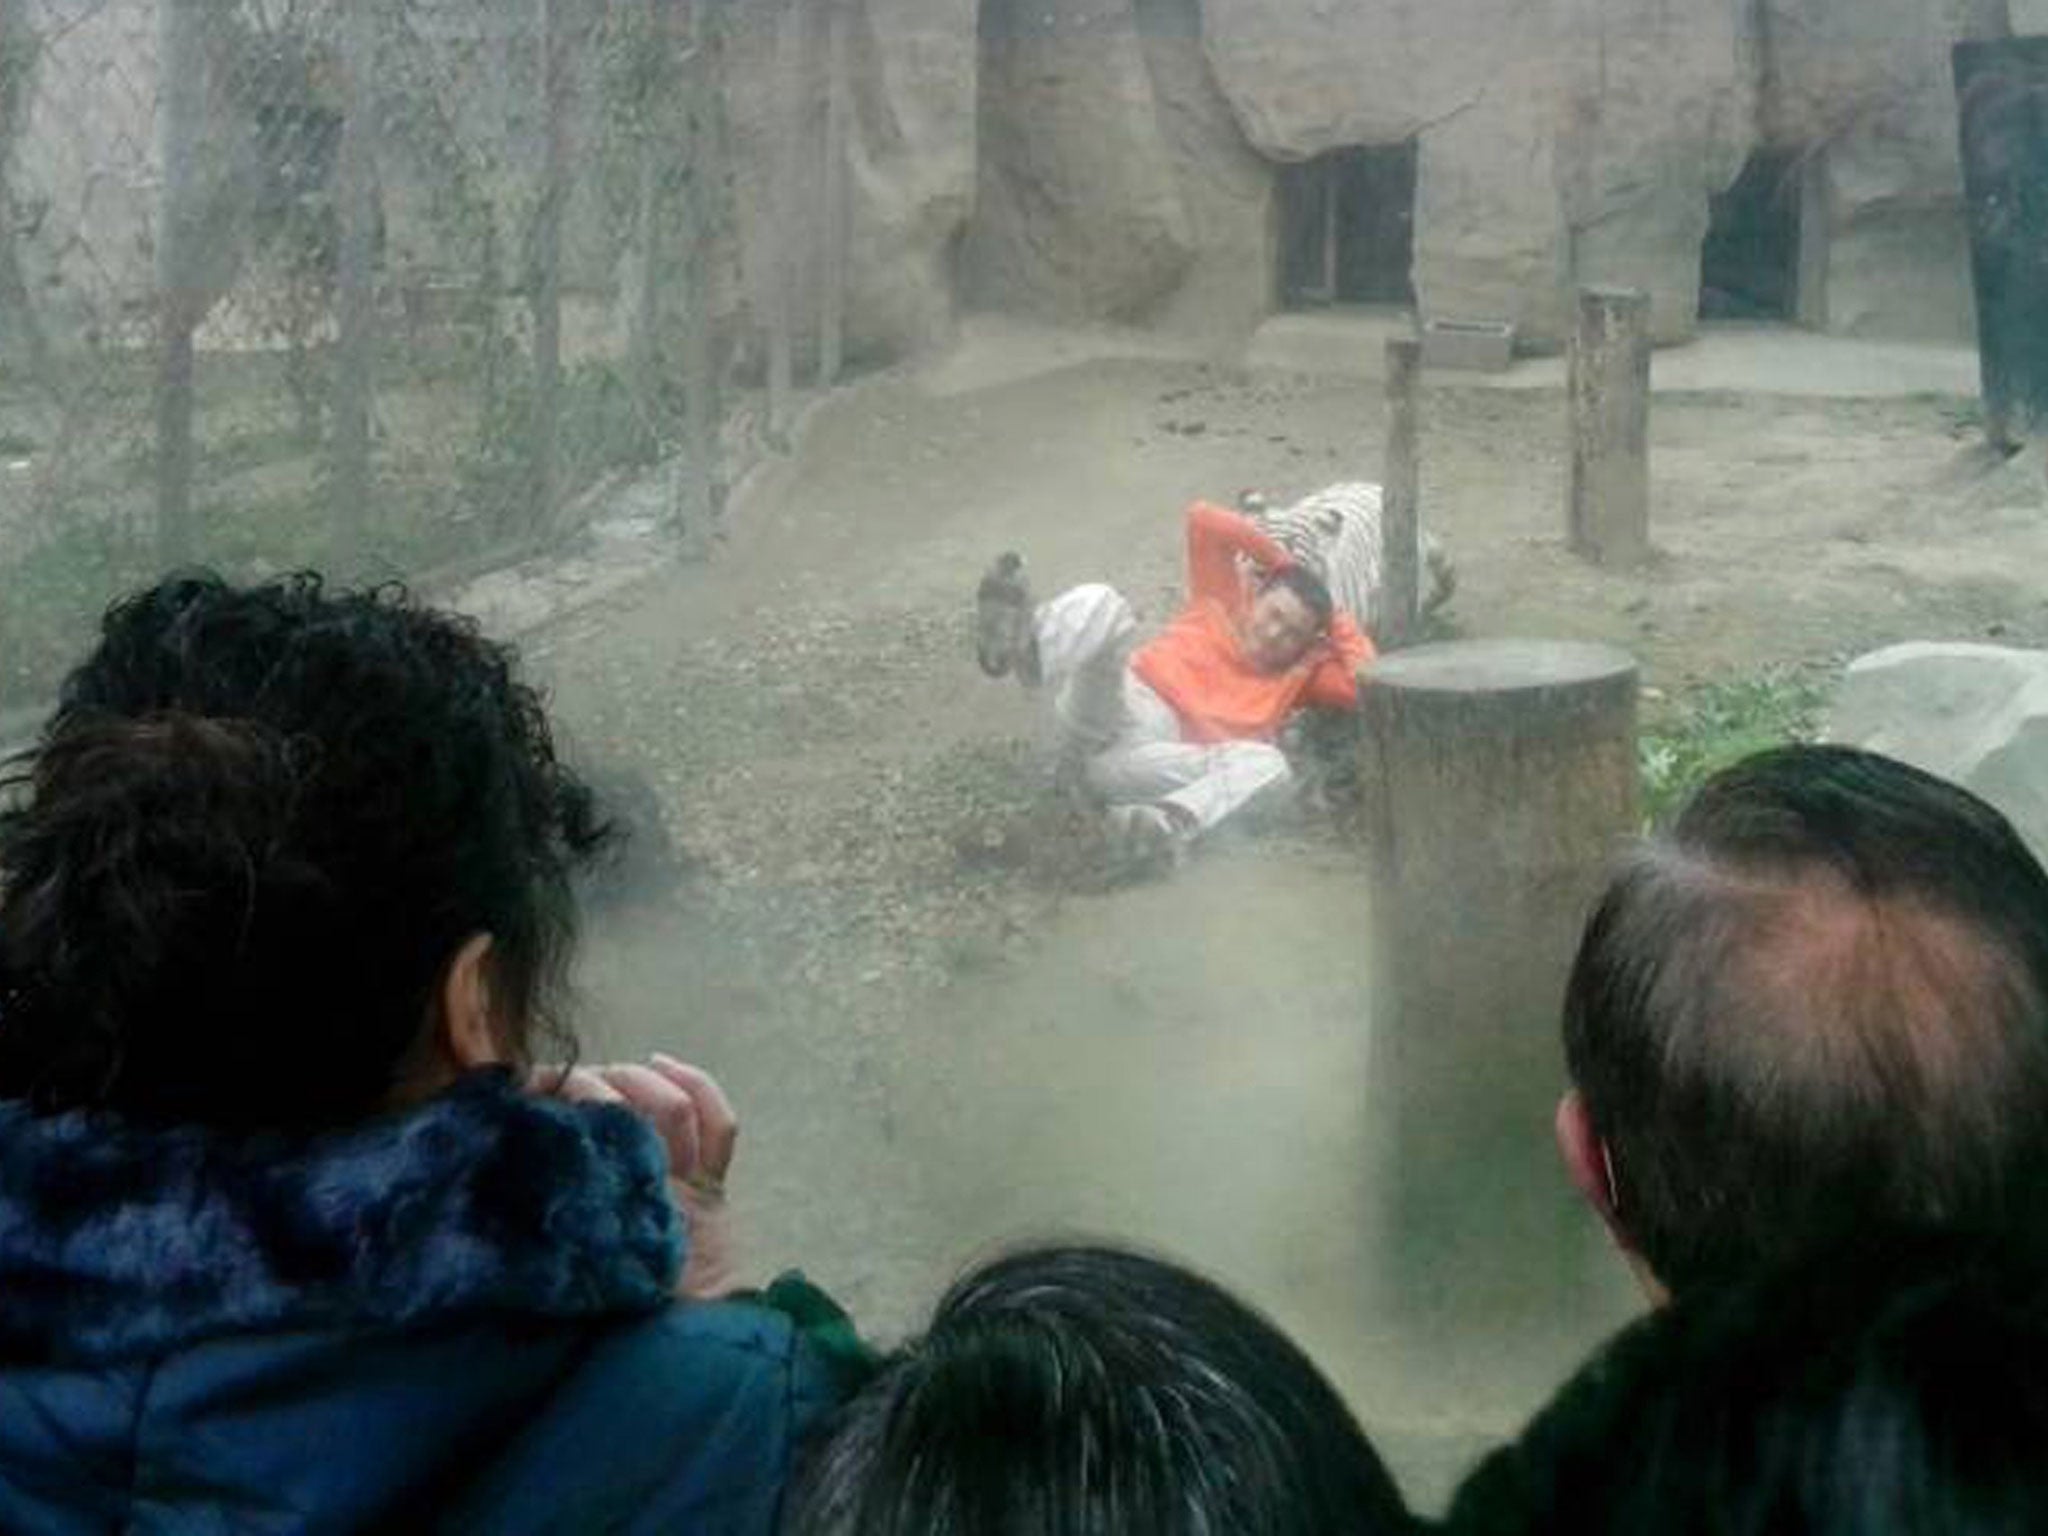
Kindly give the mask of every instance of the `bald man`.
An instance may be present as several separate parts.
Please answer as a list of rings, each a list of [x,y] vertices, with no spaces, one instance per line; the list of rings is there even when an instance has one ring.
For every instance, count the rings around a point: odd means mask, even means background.
[[[1568,988],[1563,1032],[1571,1086],[1557,1112],[1558,1145],[1574,1182],[1605,1221],[1654,1300],[1731,1279],[1809,1248],[1905,1219],[2021,1236],[2048,1222],[2048,876],[2002,815],[1964,790],[1889,759],[1842,747],[1800,746],[1758,755],[1708,781],[1670,829],[1624,862],[1587,927]]]

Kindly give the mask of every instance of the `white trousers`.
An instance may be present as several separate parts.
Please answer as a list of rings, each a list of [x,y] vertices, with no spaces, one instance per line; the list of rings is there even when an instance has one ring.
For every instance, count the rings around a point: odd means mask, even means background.
[[[1095,583],[1074,588],[1039,605],[1033,618],[1043,682],[1051,693],[1062,756],[1080,759],[1088,786],[1112,804],[1163,804],[1181,810],[1205,832],[1262,795],[1281,792],[1292,778],[1287,760],[1278,747],[1260,740],[1206,744],[1186,742],[1173,709],[1129,668],[1138,628],[1129,603],[1112,587]]]

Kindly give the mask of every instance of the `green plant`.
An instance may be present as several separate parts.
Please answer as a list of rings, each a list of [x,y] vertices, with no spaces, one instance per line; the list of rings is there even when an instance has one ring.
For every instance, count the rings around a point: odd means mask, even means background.
[[[1638,748],[1645,819],[1651,826],[1665,821],[1709,776],[1757,752],[1787,743],[1810,740],[1816,735],[1827,696],[1824,686],[1810,674],[1775,667],[1751,676],[1707,683],[1687,691],[1640,733]]]

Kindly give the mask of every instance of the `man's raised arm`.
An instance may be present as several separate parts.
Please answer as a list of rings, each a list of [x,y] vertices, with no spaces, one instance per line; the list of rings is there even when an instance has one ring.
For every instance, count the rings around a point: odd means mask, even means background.
[[[1192,599],[1212,598],[1234,607],[1242,600],[1243,590],[1236,558],[1241,554],[1268,573],[1295,564],[1292,555],[1244,515],[1209,503],[1197,502],[1190,507],[1187,516],[1188,588]]]
[[[1355,708],[1358,701],[1359,675],[1377,656],[1376,646],[1345,611],[1340,610],[1333,615],[1326,638],[1322,643],[1323,654],[1317,663],[1304,692],[1304,701],[1312,707],[1343,710]]]

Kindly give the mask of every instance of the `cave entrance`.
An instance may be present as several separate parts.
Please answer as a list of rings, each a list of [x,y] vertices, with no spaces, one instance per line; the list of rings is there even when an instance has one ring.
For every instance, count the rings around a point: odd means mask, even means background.
[[[1417,177],[1417,144],[1413,139],[1394,146],[1337,150],[1283,168],[1280,177],[1281,303],[1291,309],[1340,304],[1413,305],[1413,239]]]
[[[1702,319],[1795,321],[1801,318],[1801,234],[1805,168],[1801,155],[1791,151],[1764,149],[1752,154],[1734,184],[1711,200],[1709,230],[1703,247],[1699,314]]]

